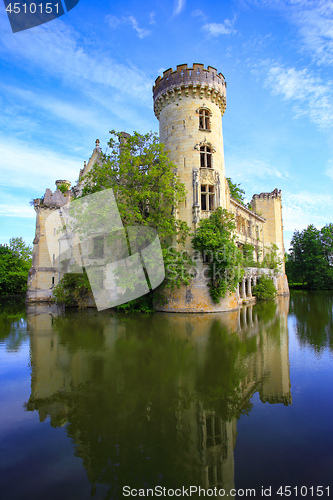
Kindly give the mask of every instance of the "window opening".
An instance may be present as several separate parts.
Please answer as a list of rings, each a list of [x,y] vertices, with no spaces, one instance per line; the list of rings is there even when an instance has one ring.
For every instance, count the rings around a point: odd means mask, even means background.
[[[208,146],[201,146],[200,149],[200,167],[203,168],[211,168],[212,166],[212,157],[211,148]]]
[[[199,111],[199,129],[204,130],[210,130],[210,114],[209,110],[201,108]]]
[[[210,185],[201,185],[201,210],[206,211],[213,211],[215,207],[215,197],[214,186]]]

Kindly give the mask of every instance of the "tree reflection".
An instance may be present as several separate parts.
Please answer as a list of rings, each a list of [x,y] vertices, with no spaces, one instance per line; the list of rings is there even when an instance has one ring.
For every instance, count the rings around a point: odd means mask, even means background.
[[[333,295],[331,291],[318,291],[314,292],[308,291],[293,291],[291,302],[291,313],[295,315],[296,319],[296,330],[299,340],[302,345],[310,345],[315,351],[320,352],[327,347],[333,352]]]
[[[276,377],[270,367],[276,365],[286,367],[283,372],[289,374],[288,366],[287,331],[280,322],[275,303],[267,308],[251,306],[232,313],[207,315],[157,314],[150,316],[113,316],[91,312],[73,313],[57,316],[48,315],[31,316],[31,357],[32,373],[31,396],[27,405],[28,410],[38,410],[41,421],[49,415],[53,426],[66,425],[66,432],[74,443],[76,456],[81,456],[91,484],[106,484],[109,489],[108,498],[119,498],[124,484],[135,488],[151,488],[160,485],[172,488],[191,485],[233,487],[233,450],[235,445],[237,417],[251,410],[250,397],[258,389],[263,400],[271,402],[290,401],[290,379],[284,380],[278,369]],[[39,335],[39,321],[46,333],[46,321],[50,323],[50,334]]]
[[[9,299],[2,298],[0,302],[0,343],[4,343],[8,351],[19,351],[23,341],[27,339],[28,336],[26,330],[26,313],[24,300],[17,298],[7,298]]]
[[[206,360],[202,370],[199,372],[197,385],[199,398],[203,403],[204,407],[215,410],[225,420],[229,420],[234,417],[239,418],[240,414],[249,412],[252,406],[249,400],[244,401],[244,397],[241,388],[242,383],[247,378],[248,368],[246,361],[249,355],[257,351],[256,337],[242,339],[235,333],[230,334],[225,327],[221,326],[220,322],[215,320],[212,324],[206,351]]]

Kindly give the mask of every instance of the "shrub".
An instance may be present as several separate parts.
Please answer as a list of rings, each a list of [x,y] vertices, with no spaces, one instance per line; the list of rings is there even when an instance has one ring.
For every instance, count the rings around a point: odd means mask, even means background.
[[[253,296],[254,296],[259,300],[266,300],[273,299],[277,295],[277,291],[271,279],[264,276],[264,277],[260,278],[259,282],[258,283],[253,289]]]
[[[56,302],[70,306],[78,305],[80,309],[86,307],[87,303],[87,299],[91,289],[87,274],[85,273],[66,273],[59,283],[56,286],[53,291],[53,296]]]

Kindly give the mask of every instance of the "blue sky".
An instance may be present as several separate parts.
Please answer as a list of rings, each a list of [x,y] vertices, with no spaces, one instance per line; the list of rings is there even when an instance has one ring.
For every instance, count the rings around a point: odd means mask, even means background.
[[[152,84],[164,70],[179,64],[197,62],[212,66],[224,74],[227,82],[227,107],[223,120],[226,174],[245,189],[248,200],[255,193],[271,191],[277,187],[282,190],[286,249],[295,228],[301,230],[311,223],[319,227],[333,221],[333,88],[332,77],[333,55],[333,3],[328,0],[207,0],[203,2],[192,0],[160,0],[140,2],[136,1],[80,0],[77,6],[65,15],[42,26],[12,34],[2,1],[0,8],[0,243],[7,243],[12,236],[22,236],[29,244],[34,239],[35,213],[29,202],[34,198],[42,196],[46,188],[55,189],[54,180],[67,179],[74,183],[83,164],[90,157],[96,138],[100,139],[102,148],[106,146],[110,129],[141,132],[158,131],[158,123],[152,109]]]

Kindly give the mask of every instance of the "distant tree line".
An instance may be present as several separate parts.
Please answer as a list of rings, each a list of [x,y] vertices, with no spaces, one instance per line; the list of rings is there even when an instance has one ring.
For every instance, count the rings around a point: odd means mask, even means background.
[[[329,223],[319,230],[314,225],[310,225],[302,231],[295,231],[291,241],[291,247],[287,256],[286,263],[286,272],[290,283],[302,285],[304,288],[315,289],[333,289],[333,224]]]
[[[5,244],[0,244],[0,296],[4,296],[22,294],[26,293],[27,285],[28,273],[31,266],[32,254],[32,247],[26,244],[22,237],[17,237],[9,239],[9,245]]]

